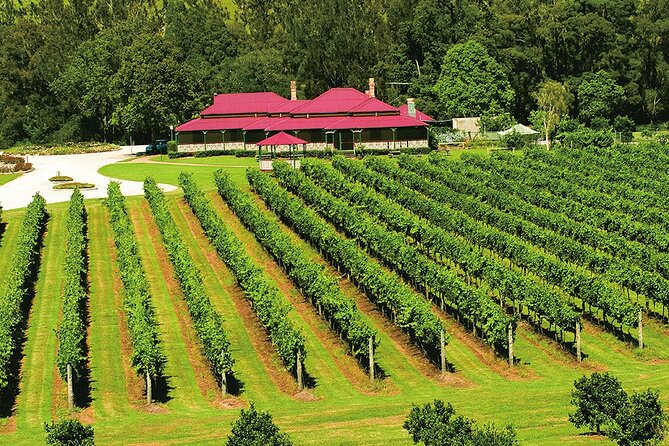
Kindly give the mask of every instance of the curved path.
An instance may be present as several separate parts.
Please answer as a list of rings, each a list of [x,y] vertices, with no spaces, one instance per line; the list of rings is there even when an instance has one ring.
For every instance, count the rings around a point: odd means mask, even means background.
[[[117,151],[88,154],[37,156],[28,156],[28,161],[33,164],[34,170],[0,187],[0,204],[4,210],[26,207],[34,194],[38,192],[46,199],[47,203],[68,202],[71,195],[71,190],[54,190],[49,178],[58,174],[69,176],[78,182],[96,184],[97,190],[81,190],[85,198],[104,198],[107,194],[107,184],[113,180],[97,172],[102,166],[133,157],[132,153],[141,150],[145,146],[125,146]],[[143,194],[143,184],[140,182],[120,180],[122,193],[127,196]],[[167,192],[176,190],[176,186],[160,184],[160,188]]]

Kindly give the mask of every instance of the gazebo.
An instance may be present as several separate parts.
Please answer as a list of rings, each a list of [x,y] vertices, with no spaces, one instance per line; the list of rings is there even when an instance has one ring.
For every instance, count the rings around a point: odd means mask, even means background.
[[[285,132],[281,131],[257,143],[258,149],[258,156],[260,163],[261,170],[271,170],[271,157],[277,153],[277,147],[287,147],[290,154],[291,165],[295,168],[296,164],[293,158],[293,151],[296,150],[298,145],[302,145],[304,151],[306,151],[306,145],[308,142],[295,136],[289,134]],[[269,147],[269,153],[268,160],[263,160],[262,147]]]

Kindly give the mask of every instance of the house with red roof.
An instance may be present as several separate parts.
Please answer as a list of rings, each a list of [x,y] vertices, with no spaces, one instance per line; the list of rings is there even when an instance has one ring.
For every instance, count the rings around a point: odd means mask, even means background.
[[[394,149],[428,147],[428,126],[433,119],[416,109],[411,98],[405,106],[394,107],[376,98],[373,77],[369,89],[365,94],[353,88],[333,88],[310,100],[297,100],[296,81],[291,81],[291,98],[287,99],[272,92],[221,94],[214,96],[213,104],[203,110],[197,118],[182,124],[176,128],[178,151],[191,152],[209,150],[256,150],[256,143],[281,132],[288,133],[305,141],[307,150],[331,148],[342,150],[348,150],[360,145],[374,149]]]

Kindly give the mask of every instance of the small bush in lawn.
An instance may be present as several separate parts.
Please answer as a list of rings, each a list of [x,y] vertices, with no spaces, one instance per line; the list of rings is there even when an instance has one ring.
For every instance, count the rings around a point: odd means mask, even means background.
[[[69,182],[73,181],[73,178],[68,176],[61,175],[59,176],[54,176],[50,178],[49,177],[49,181],[54,182]]]
[[[69,183],[64,183],[55,185],[52,189],[61,190],[72,190],[76,188],[83,189],[91,189],[95,187],[95,185],[91,183],[67,182]]]
[[[93,427],[84,425],[77,420],[69,419],[49,424],[45,423],[44,427],[46,432],[46,444],[49,446],[94,446],[94,434]]]
[[[278,426],[273,423],[272,416],[267,412],[261,412],[256,410],[253,403],[248,410],[242,410],[239,419],[233,423],[231,435],[227,439],[226,446],[292,446],[293,444],[286,433],[281,433]]]

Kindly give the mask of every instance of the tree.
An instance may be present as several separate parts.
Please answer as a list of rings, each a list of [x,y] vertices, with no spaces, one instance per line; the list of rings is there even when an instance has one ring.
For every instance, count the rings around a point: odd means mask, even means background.
[[[280,432],[278,426],[273,423],[272,416],[267,412],[257,411],[253,403],[248,410],[241,410],[240,418],[232,424],[232,434],[227,439],[226,446],[292,446],[292,443],[287,434]]]
[[[413,406],[403,425],[403,426],[412,436],[414,443],[422,442],[426,446],[519,446],[515,432],[511,426],[500,429],[493,425],[486,425],[481,428],[477,427],[474,420],[461,416],[456,416],[455,410],[450,403],[445,405],[442,400],[435,400],[433,404],[429,403],[422,407]]]
[[[624,406],[628,396],[622,388],[618,379],[608,373],[601,373],[595,372],[589,377],[583,376],[574,382],[575,389],[571,393],[571,404],[577,407],[576,412],[569,415],[569,419],[576,427],[587,426],[601,434],[601,426],[610,426],[614,424],[619,412]]]
[[[538,116],[546,141],[546,147],[549,151],[551,147],[551,134],[554,130],[559,122],[562,115],[566,113],[568,109],[568,93],[566,87],[561,83],[551,80],[546,80],[539,88],[535,96],[539,110],[542,114]]]
[[[586,75],[578,87],[579,117],[584,123],[590,123],[593,118],[598,117],[611,118],[613,113],[617,108],[624,98],[625,93],[623,88],[619,85],[616,82],[608,72],[601,70],[595,73]]]
[[[640,393],[634,393],[629,400],[624,409],[620,411],[615,428],[611,432],[610,437],[616,440],[620,446],[641,446],[658,444],[665,437],[666,421],[667,417],[663,412],[658,390],[649,389]]]
[[[443,112],[451,116],[473,116],[490,115],[494,116],[509,111],[514,100],[515,95],[501,66],[495,59],[490,56],[484,46],[474,40],[453,46],[444,57],[439,78],[434,88]]]
[[[643,102],[645,111],[649,115],[650,119],[651,125],[657,117],[659,113],[663,111],[664,106],[659,95],[657,90],[653,89],[649,89],[644,92],[644,100]]]
[[[502,136],[501,142],[506,148],[514,150],[519,149],[526,145],[526,141],[523,135],[519,132],[514,129],[513,131]]]
[[[613,126],[614,131],[620,135],[621,141],[626,142],[632,141],[633,137],[633,133],[635,129],[635,124],[633,120],[626,116],[618,116],[614,119]]]
[[[68,419],[59,422],[45,423],[44,428],[46,432],[46,444],[50,446],[94,446],[94,434],[93,427],[84,425],[77,420],[72,419]]]

